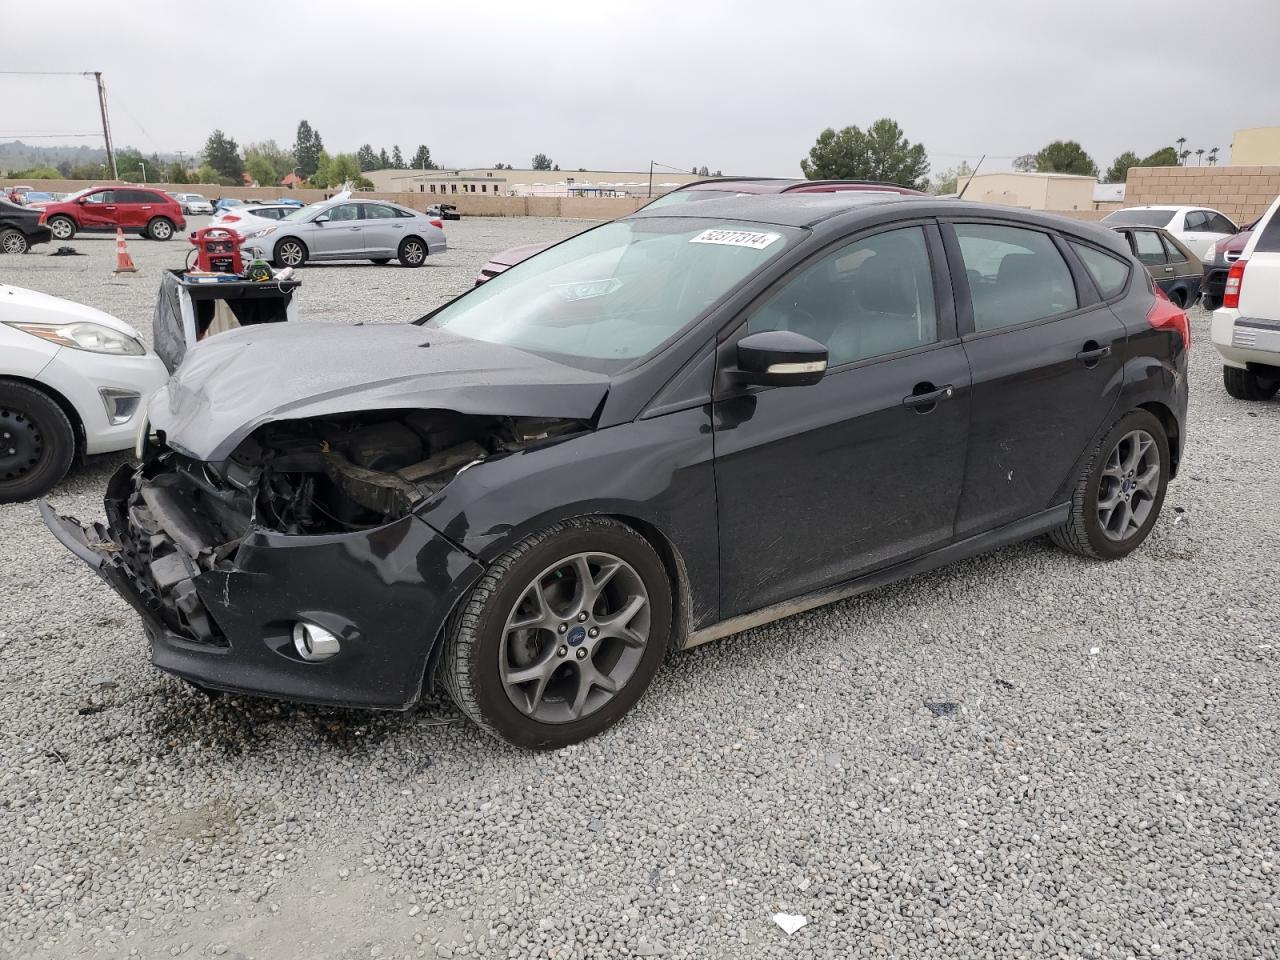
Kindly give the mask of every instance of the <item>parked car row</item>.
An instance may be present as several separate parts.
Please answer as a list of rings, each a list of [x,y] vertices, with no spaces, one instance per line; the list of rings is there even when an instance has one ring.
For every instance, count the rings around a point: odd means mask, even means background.
[[[1250,401],[1271,401],[1280,391],[1280,214],[1280,198],[1277,198],[1249,232],[1243,246],[1230,262],[1218,307],[1213,313],[1210,328],[1211,339],[1224,362],[1223,376],[1225,389],[1233,398]]]

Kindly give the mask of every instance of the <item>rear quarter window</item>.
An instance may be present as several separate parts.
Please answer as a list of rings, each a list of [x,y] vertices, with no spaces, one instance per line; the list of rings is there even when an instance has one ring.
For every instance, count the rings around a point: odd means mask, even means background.
[[[1280,210],[1277,210],[1276,214],[1272,215],[1259,235],[1254,249],[1254,253],[1280,253]]]
[[[1120,294],[1127,284],[1130,271],[1128,263],[1099,249],[1069,240],[1070,245],[1079,258],[1094,281],[1104,299],[1110,299]]]

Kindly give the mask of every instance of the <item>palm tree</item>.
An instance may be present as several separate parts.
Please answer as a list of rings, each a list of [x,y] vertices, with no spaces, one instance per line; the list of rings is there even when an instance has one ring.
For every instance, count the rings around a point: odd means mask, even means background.
[[[1208,156],[1209,165],[1216,165],[1217,155],[1220,148],[1216,147],[1209,149]]]
[[[1187,153],[1182,150],[1187,138],[1181,137],[1175,141],[1178,146],[1178,155],[1180,160],[1186,159]]]
[[[1201,158],[1205,152],[1204,148],[1198,148],[1195,152],[1197,156],[1197,166],[1201,166]]]

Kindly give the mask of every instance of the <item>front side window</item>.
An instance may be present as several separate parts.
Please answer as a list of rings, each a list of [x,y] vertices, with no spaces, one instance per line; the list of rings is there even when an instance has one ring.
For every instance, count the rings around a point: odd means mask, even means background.
[[[983,332],[1050,317],[1076,308],[1078,304],[1070,269],[1048,234],[1034,230],[998,225],[956,223],[954,227],[959,243],[971,294],[976,332]]]
[[[1149,266],[1166,264],[1167,260],[1164,247],[1158,234],[1154,231],[1142,230],[1136,230],[1131,233],[1134,252],[1138,260],[1145,265]]]
[[[1097,285],[1103,299],[1109,299],[1122,292],[1128,280],[1129,268],[1125,262],[1096,248],[1071,241],[1071,246]]]
[[[929,255],[923,228],[913,227],[878,234],[844,246],[805,268],[768,299],[748,320],[748,332],[791,329],[827,346],[830,367],[889,354],[937,342],[938,332]]]
[[[329,219],[336,222],[353,221],[360,219],[360,215],[359,204],[341,204],[331,208],[328,212]]]
[[[105,190],[92,193],[85,197],[85,202],[91,204],[115,203],[113,191]]]
[[[501,344],[547,356],[565,364],[611,373],[653,352],[696,320],[706,310],[804,235],[800,229],[755,223],[731,223],[698,218],[639,218],[615,221],[572,238],[501,273],[433,314],[427,325],[487,342]]]

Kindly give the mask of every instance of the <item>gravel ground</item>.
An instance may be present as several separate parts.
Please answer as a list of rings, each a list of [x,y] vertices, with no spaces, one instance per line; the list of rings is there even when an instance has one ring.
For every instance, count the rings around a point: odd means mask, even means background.
[[[1196,311],[1190,446],[1153,537],[1135,556],[1115,564],[1082,562],[1038,540],[670,658],[632,716],[597,740],[552,754],[525,754],[483,737],[441,701],[404,716],[303,708],[247,699],[210,700],[149,667],[136,617],[42,529],[30,504],[0,509],[0,956],[459,957],[857,957],[1268,958],[1280,955],[1280,786],[1277,782],[1280,596],[1280,403],[1236,403],[1224,394],[1204,314]],[[469,220],[449,225],[451,252],[419,270],[341,266],[305,269],[301,309],[306,319],[402,320],[466,287],[487,253],[512,243],[572,233],[580,221]],[[148,330],[159,268],[180,263],[186,244],[130,243],[141,274],[113,278],[109,239],[76,241],[86,259],[2,258],[3,279],[100,306]],[[58,506],[84,517],[99,516],[101,487],[120,457],[106,457],[75,473],[52,496]],[[809,923],[789,937],[770,917],[800,913]]]

